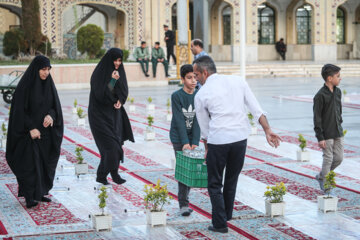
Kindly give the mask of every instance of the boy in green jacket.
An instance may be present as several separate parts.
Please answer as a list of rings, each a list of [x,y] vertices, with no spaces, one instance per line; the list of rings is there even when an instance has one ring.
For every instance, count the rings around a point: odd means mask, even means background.
[[[150,77],[149,76],[148,72],[150,55],[147,47],[146,46],[146,42],[144,41],[141,42],[141,47],[137,47],[135,50],[133,55],[137,62],[139,62],[141,66],[142,70],[146,77]]]
[[[166,77],[169,77],[168,70],[168,63],[166,59],[165,60],[165,55],[163,50],[160,46],[160,42],[155,42],[155,45],[153,49],[152,50],[152,60],[153,76],[155,79],[156,75],[156,71],[158,62],[163,64],[165,69],[165,73]]]

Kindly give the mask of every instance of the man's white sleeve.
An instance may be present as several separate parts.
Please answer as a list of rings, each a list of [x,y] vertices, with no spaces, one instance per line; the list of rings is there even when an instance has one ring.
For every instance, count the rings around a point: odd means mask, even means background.
[[[209,126],[210,116],[205,104],[202,100],[199,95],[196,95],[195,98],[195,106],[196,116],[201,132],[201,138],[205,140],[209,139],[208,138],[209,130]]]

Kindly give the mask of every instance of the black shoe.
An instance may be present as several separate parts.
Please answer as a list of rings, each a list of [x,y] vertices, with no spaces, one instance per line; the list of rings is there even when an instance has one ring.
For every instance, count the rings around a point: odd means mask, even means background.
[[[109,185],[109,183],[106,178],[102,179],[104,178],[96,178],[96,182],[102,183],[104,185]]]
[[[166,76],[167,78],[171,76],[169,75],[168,73]]]
[[[51,202],[52,200],[51,199],[44,196],[41,198],[41,202]]]
[[[153,78],[156,78],[156,75],[153,75]]]
[[[146,73],[145,76],[147,77],[151,76],[150,75]]]
[[[215,232],[224,233],[228,233],[228,228],[227,227],[223,228],[216,228],[212,226],[210,226],[209,225],[208,230]]]
[[[35,201],[31,199],[32,200],[26,200],[26,206],[28,209],[34,207],[38,205],[38,202],[35,202]]]
[[[120,185],[121,184],[125,183],[126,181],[125,179],[121,178],[117,171],[116,172],[116,173],[111,172],[111,176],[113,181],[118,184]]]

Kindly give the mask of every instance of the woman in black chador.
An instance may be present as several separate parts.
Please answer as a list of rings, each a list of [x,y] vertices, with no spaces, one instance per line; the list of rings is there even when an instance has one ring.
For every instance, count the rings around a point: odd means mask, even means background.
[[[49,59],[44,56],[37,56],[30,64],[20,81],[15,91],[11,106],[8,128],[6,155],[7,161],[11,169],[16,176],[18,183],[18,196],[25,197],[26,203],[26,207],[30,208],[37,205],[37,201],[50,202],[50,198],[45,197],[53,185],[54,176],[60,153],[60,149],[63,135],[63,119],[61,107],[58,95],[52,78],[50,74],[51,65]]]
[[[117,48],[111,48],[103,57],[96,67],[91,77],[91,88],[88,113],[90,127],[101,156],[101,160],[98,168],[96,181],[105,185],[108,184],[107,175],[110,173],[114,182],[121,185],[127,181],[121,178],[118,172],[120,161],[124,161],[122,145],[127,140],[134,142],[133,135],[129,119],[123,105],[125,104],[128,94],[128,88],[126,76],[123,64],[122,65],[123,52]]]

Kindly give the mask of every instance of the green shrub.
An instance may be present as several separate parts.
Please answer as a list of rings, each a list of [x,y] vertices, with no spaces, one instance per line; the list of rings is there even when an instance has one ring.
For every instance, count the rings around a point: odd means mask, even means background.
[[[39,45],[36,49],[43,54],[49,56],[51,55],[51,43],[47,36],[43,35],[41,39],[41,41]]]
[[[328,195],[329,198],[330,196],[331,190],[335,188],[336,188],[336,183],[335,179],[336,173],[334,171],[330,171],[325,177],[325,181],[324,184],[325,191]]]
[[[122,61],[125,62],[126,62],[129,56],[130,52],[129,50],[122,50],[123,52],[123,57]]]
[[[151,127],[154,122],[154,119],[150,114],[147,118],[148,122],[148,126]]]
[[[101,58],[105,55],[106,51],[106,49],[100,49],[98,53],[96,53],[96,58]]]
[[[160,180],[159,178],[156,185],[148,184],[150,185],[145,185],[144,189],[145,195],[144,199],[145,203],[145,208],[150,210],[152,212],[160,212],[165,204],[170,204],[170,199],[172,199],[167,189],[167,185],[160,186]]]
[[[4,38],[3,41],[3,51],[6,56],[10,56],[13,55],[18,56],[20,52],[25,52],[27,48],[27,45],[24,39],[24,33],[22,29],[16,28],[18,29],[13,29],[9,31],[5,32]]]
[[[254,118],[252,114],[251,113],[247,113],[249,114],[247,115],[250,123],[252,127],[255,127]]]
[[[100,194],[98,195],[99,201],[99,205],[98,205],[101,210],[102,210],[102,215],[104,215],[104,209],[106,206],[106,199],[108,198],[107,191],[106,193],[107,189],[105,186],[102,186],[100,189]]]
[[[299,136],[298,140],[300,143],[299,147],[300,147],[302,151],[304,151],[307,145],[307,141],[306,140],[303,136],[302,134],[297,135]]]
[[[81,27],[77,33],[77,45],[78,49],[82,54],[86,52],[89,56],[91,58],[95,58],[96,56],[100,51],[103,44],[104,38],[104,33],[102,29],[96,25],[92,24],[88,24],[87,26]]]
[[[267,186],[266,189],[267,189],[264,194],[264,198],[265,196],[267,201],[268,200],[272,203],[278,203],[283,202],[283,197],[286,193],[286,187],[284,183],[282,182],[278,183],[276,183],[275,186]]]

